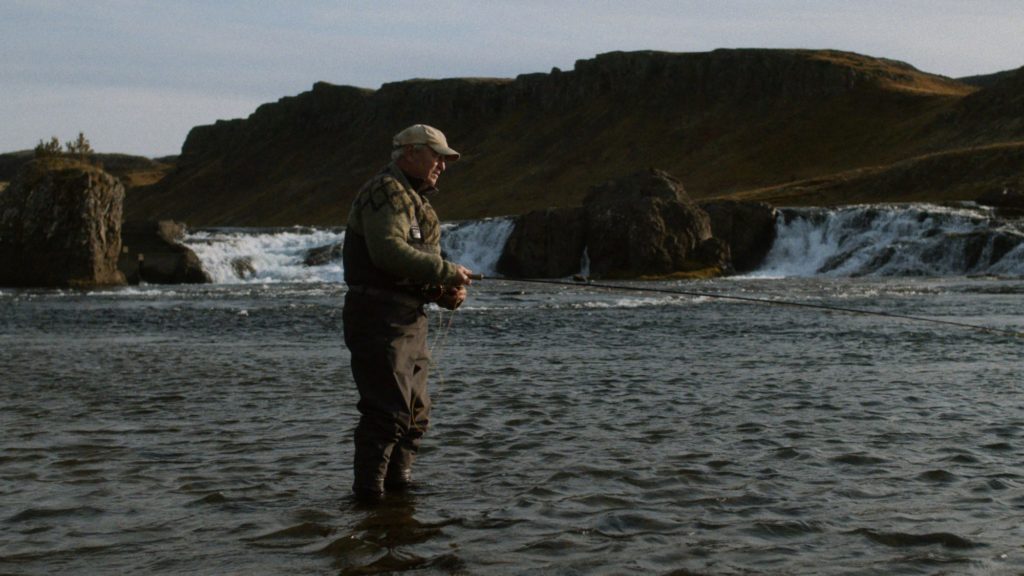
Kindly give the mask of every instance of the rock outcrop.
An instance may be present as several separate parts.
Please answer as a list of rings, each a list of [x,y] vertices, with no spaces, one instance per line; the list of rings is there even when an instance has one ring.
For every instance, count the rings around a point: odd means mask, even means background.
[[[152,222],[127,222],[122,227],[123,249],[118,265],[130,284],[137,284],[143,282],[153,284],[189,284],[208,283],[212,280],[203,269],[200,260],[194,252],[180,242],[185,232],[184,224],[168,220]]]
[[[724,266],[728,263],[702,261],[701,256],[716,255],[718,250],[700,250],[701,245],[712,238],[709,216],[689,198],[680,182],[665,172],[654,169],[640,172],[594,187],[584,202],[587,218],[587,245],[591,274],[596,277],[629,277],[670,274]]]
[[[93,166],[63,159],[35,161],[27,165],[0,196],[0,285],[32,287],[89,287],[124,284],[125,280],[117,265],[121,247],[121,223],[125,189],[118,179]]]
[[[665,172],[654,169],[640,172],[593,187],[583,207],[535,211],[519,217],[498,263],[498,272],[509,277],[564,277],[578,272],[585,248],[592,276],[602,278],[647,277],[677,275],[718,275],[731,270],[730,242],[713,237],[711,220],[706,212],[691,200],[678,180]],[[738,221],[757,209],[743,210],[739,204],[731,212]],[[742,239],[737,243],[746,249]]]
[[[505,276],[525,278],[553,278],[569,276],[580,271],[581,261],[586,239],[586,212],[581,208],[564,208],[532,211],[517,218],[497,265],[498,271]]]
[[[777,213],[774,207],[764,202],[746,202],[730,200],[700,202],[700,207],[709,215],[712,236],[728,244],[733,269],[737,272],[746,272],[754,269],[761,264],[774,242],[776,235],[776,219]]]

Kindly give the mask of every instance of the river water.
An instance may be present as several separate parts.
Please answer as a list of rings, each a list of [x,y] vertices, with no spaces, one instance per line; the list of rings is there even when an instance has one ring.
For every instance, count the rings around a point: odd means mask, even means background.
[[[433,421],[416,468],[417,488],[374,509],[349,499],[351,444],[356,399],[340,325],[344,288],[330,266],[311,278],[283,272],[203,286],[137,287],[91,292],[0,289],[0,574],[803,574],[1024,574],[1024,415],[1021,338],[910,320],[724,300],[713,295],[734,295],[909,315],[1024,331],[1023,276],[785,274],[777,253],[763,274],[711,281],[646,283],[642,286],[706,294],[677,295],[489,280],[475,283],[469,302],[454,315],[431,308]],[[304,231],[256,234],[231,231],[240,244],[292,244]],[[225,232],[199,238],[225,252]]]

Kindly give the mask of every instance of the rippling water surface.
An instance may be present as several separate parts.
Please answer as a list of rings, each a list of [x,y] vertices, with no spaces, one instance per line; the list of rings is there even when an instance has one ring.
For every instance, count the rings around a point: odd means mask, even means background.
[[[931,324],[713,299],[483,281],[455,317],[432,311],[434,414],[412,492],[375,509],[360,507],[348,498],[355,395],[340,334],[342,286],[327,284],[139,288],[87,293],[3,290],[0,305],[0,574],[356,574],[412,571],[435,574],[1024,574],[1024,423],[1021,339]],[[1024,280],[946,279],[738,280],[656,286],[862,308],[1022,330]]]

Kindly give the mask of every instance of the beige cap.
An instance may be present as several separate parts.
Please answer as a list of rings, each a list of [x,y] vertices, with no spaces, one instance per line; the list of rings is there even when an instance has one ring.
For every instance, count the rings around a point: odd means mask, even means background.
[[[394,136],[392,143],[394,149],[402,146],[416,144],[423,144],[427,145],[437,153],[443,155],[449,161],[459,160],[460,154],[449,147],[445,136],[440,130],[424,124],[415,124],[403,130]]]

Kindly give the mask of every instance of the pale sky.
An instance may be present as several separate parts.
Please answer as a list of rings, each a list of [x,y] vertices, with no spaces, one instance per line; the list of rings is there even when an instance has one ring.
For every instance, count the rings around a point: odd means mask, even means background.
[[[63,143],[84,132],[96,150],[154,156],[177,154],[189,130],[195,125],[248,116],[261,104],[309,90],[316,81],[371,88],[411,78],[506,77],[573,67],[574,61],[617,50],[709,51],[718,48],[831,48],[904,61],[924,71],[957,78],[1024,67],[1024,0],[593,0],[588,2],[549,0],[286,1],[262,0],[0,0],[0,153],[31,148],[41,139],[57,136]]]

